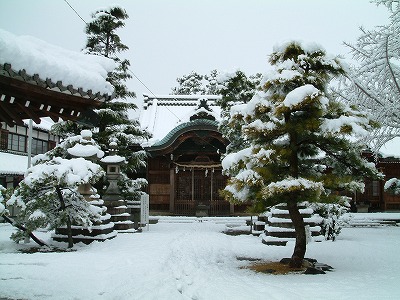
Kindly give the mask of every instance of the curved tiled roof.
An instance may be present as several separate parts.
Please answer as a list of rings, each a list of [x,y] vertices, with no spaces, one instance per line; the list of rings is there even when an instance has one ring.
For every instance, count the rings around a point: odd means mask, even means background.
[[[172,130],[161,140],[156,143],[152,146],[149,148],[162,148],[170,144],[181,134],[190,130],[212,130],[217,131],[218,126],[218,122],[214,120],[206,119],[196,119],[191,121],[183,123],[179,125]]]

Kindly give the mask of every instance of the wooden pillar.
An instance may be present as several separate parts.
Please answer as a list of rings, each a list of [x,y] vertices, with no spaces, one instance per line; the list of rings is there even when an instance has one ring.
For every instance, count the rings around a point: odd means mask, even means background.
[[[193,167],[191,170],[192,175],[191,182],[191,189],[192,199],[191,198],[192,201],[196,200],[194,198],[195,189],[194,188],[194,176],[195,172]]]
[[[175,213],[175,176],[175,169],[171,168],[170,171],[170,200],[169,209],[170,213]]]
[[[210,187],[210,204],[212,203],[213,199],[213,193],[214,187],[213,189],[214,181],[214,169],[211,169],[211,173],[210,178],[211,182]]]

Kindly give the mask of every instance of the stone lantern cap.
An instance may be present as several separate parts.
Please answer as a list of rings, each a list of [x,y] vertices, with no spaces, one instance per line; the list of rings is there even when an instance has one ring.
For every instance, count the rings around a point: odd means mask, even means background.
[[[110,155],[103,157],[100,161],[105,164],[107,165],[111,165],[111,164],[115,165],[119,165],[124,163],[126,162],[125,157],[120,156],[116,154],[117,152],[117,143],[114,141],[110,143]]]
[[[72,147],[68,149],[67,150],[70,155],[74,157],[79,157],[91,159],[99,159],[103,157],[104,153],[92,138],[92,134],[90,130],[82,130],[81,133],[81,138],[79,142]]]
[[[121,156],[117,155],[109,155],[111,156],[107,156],[101,159],[100,161],[105,164],[120,164],[125,163],[125,158]]]

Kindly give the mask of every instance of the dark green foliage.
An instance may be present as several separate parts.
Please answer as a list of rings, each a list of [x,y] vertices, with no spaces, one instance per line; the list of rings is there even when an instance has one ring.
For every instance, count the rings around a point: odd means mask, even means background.
[[[246,104],[232,108],[229,123],[231,127],[237,121],[242,127],[242,135],[248,146],[242,150],[228,154],[223,162],[226,173],[232,176],[225,190],[225,196],[231,201],[252,201],[259,210],[281,203],[286,203],[296,232],[296,244],[292,259],[292,266],[298,265],[304,257],[306,247],[305,226],[297,204],[305,201],[312,202],[336,202],[342,199],[341,193],[361,190],[364,177],[377,178],[378,174],[374,165],[369,163],[360,156],[364,145],[352,142],[355,136],[366,134],[372,127],[372,122],[362,113],[331,98],[327,91],[328,84],[331,79],[344,73],[339,60],[326,55],[325,51],[315,45],[307,45],[296,42],[289,42],[275,49],[270,58],[270,62],[273,68],[268,74],[262,85],[262,91],[258,93]]]
[[[236,119],[233,123],[229,123],[230,108],[234,105],[247,103],[251,100],[260,84],[262,75],[259,73],[248,78],[243,71],[238,70],[233,74],[228,75],[219,79],[218,90],[218,94],[223,97],[217,102],[220,106],[222,110],[221,115],[223,116],[219,126],[220,131],[230,142],[227,148],[227,153],[239,150],[245,148],[247,144],[241,133],[241,129],[244,123],[244,120]]]
[[[103,210],[90,204],[80,193],[78,189],[81,184],[92,183],[96,182],[104,174],[100,166],[81,158],[65,159],[57,156],[51,157],[56,153],[53,151],[40,156],[42,158],[35,161],[35,165],[28,170],[24,179],[15,190],[12,196],[8,202],[9,205],[14,205],[19,208],[19,212],[14,224],[19,230],[11,236],[17,242],[29,236],[34,231],[40,228],[44,228],[51,230],[66,225],[69,237],[69,247],[72,247],[72,241],[71,224],[80,225],[86,228],[99,223]]]
[[[176,80],[178,83],[180,85],[172,89],[172,94],[177,95],[192,95],[207,94],[206,89],[203,84],[204,76],[199,74],[193,71],[189,74],[178,78]]]
[[[99,55],[111,58],[116,62],[117,68],[108,77],[108,81],[114,86],[116,98],[125,100],[113,100],[106,103],[96,111],[99,117],[99,121],[98,130],[93,130],[93,137],[99,144],[104,151],[107,152],[110,142],[117,142],[118,148],[118,155],[122,156],[126,158],[127,164],[122,166],[122,171],[130,176],[136,177],[135,173],[145,166],[146,156],[145,152],[140,150],[138,146],[142,140],[149,137],[149,133],[141,129],[137,120],[133,120],[129,118],[128,111],[137,109],[136,105],[128,100],[136,95],[127,89],[125,82],[133,76],[129,73],[130,61],[121,59],[116,54],[128,50],[128,47],[122,43],[120,38],[116,33],[117,30],[125,26],[125,22],[129,17],[126,11],[119,7],[111,7],[113,8],[98,11],[92,16],[93,20],[86,26],[86,32],[88,37],[86,47],[88,53]],[[126,182],[121,186],[131,186],[133,183]],[[124,179],[130,181],[128,177],[124,175]],[[132,189],[125,189],[132,191]]]
[[[232,105],[238,104],[245,103],[249,102],[254,95],[256,90],[260,83],[262,75],[259,72],[255,75],[248,77],[246,75],[243,71],[238,70],[235,73],[225,77],[220,78],[220,81],[218,87],[218,92],[222,97],[218,104],[219,104],[223,111],[227,111]]]
[[[56,123],[51,127],[50,133],[56,135],[60,136],[63,139],[80,134],[80,133],[84,128],[85,127],[75,122],[68,120],[69,121],[64,121]]]
[[[125,26],[124,20],[128,19],[129,17],[126,11],[119,7],[116,6],[109,9],[96,11],[96,13],[92,14],[92,21],[87,24],[86,29],[87,39],[85,51],[90,54],[104,56],[113,59],[117,66],[115,70],[109,74],[107,80],[115,87],[115,94],[117,98],[126,99],[135,97],[134,92],[128,90],[125,82],[133,76],[129,72],[130,61],[126,59],[121,59],[116,55],[119,53],[128,50],[128,46],[122,43],[120,38],[116,33],[117,30]]]

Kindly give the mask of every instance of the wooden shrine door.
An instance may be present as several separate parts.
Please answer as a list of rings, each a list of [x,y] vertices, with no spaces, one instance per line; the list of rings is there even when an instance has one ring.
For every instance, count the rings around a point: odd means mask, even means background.
[[[226,182],[226,178],[222,175],[221,170],[213,170],[192,169],[190,170],[181,170],[176,174],[175,205],[175,213],[181,215],[195,215],[197,209],[199,205],[204,205],[208,207],[208,215],[212,216],[221,215],[229,215],[230,211],[230,204],[219,195],[219,190],[225,187]]]

